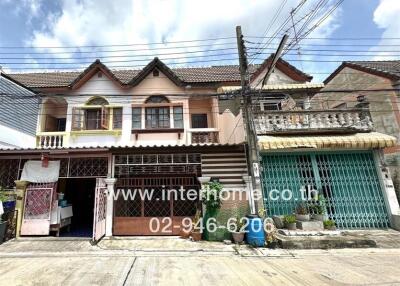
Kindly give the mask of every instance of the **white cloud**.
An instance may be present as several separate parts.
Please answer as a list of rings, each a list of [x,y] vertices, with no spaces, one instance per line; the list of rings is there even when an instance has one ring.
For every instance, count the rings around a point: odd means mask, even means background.
[[[34,31],[32,38],[28,40],[27,45],[39,47],[98,45],[114,45],[123,44],[179,41],[184,40],[235,36],[235,26],[242,25],[244,35],[261,36],[280,5],[281,1],[271,0],[201,0],[118,0],[114,1],[104,0],[61,0],[62,13],[58,11],[44,19],[43,29]],[[338,22],[331,17],[311,35],[319,37],[329,36],[335,29]],[[290,10],[298,4],[300,0],[289,0],[271,30],[275,30],[289,14]],[[156,57],[157,51],[149,51],[145,52],[121,52],[111,54],[123,57],[103,60],[110,61],[133,59],[127,57],[128,55],[149,54]],[[72,49],[43,48],[38,50],[50,52],[68,52]],[[74,62],[72,53],[57,56],[70,58],[59,62]],[[148,62],[142,62],[111,64],[109,65],[142,65]],[[231,48],[235,46],[236,39],[226,40],[221,40],[213,43],[232,42]],[[85,54],[85,56],[98,57],[106,55],[98,52],[94,54]],[[208,48],[187,48],[186,51],[190,51],[202,49],[212,49]],[[201,42],[182,44],[183,46],[201,44]],[[129,49],[136,49],[145,48],[146,46],[134,46]],[[180,52],[183,50],[165,50],[163,52]],[[303,15],[312,6],[304,7]],[[209,62],[202,65],[220,64],[216,62]],[[182,58],[173,62],[186,62]],[[224,53],[236,53],[235,49]],[[179,55],[172,55],[169,57],[179,57]],[[222,48],[222,46],[216,46],[213,48]],[[194,58],[187,61],[199,60]],[[273,52],[269,50],[265,52]]]
[[[378,46],[383,45],[397,44],[397,41],[388,39],[386,38],[398,38],[400,34],[400,23],[399,19],[400,11],[400,1],[396,0],[381,0],[377,8],[375,9],[373,19],[377,26],[383,30],[381,38],[382,38],[376,47],[371,48],[371,50],[381,51],[386,49]],[[375,56],[373,60],[387,60],[391,58],[387,56],[381,56],[386,53],[381,53],[381,55]],[[397,57],[392,57],[398,60],[398,55]],[[388,53],[385,54],[388,55]]]

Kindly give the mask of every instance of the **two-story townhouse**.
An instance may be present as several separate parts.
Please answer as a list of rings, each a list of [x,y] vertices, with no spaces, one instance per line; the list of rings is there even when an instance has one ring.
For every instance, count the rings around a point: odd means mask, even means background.
[[[198,207],[198,201],[169,200],[165,201],[157,197],[149,200],[139,198],[127,201],[122,198],[106,200],[94,191],[106,187],[110,190],[177,188],[200,190],[199,180],[204,183],[212,178],[216,179],[232,192],[246,192],[249,179],[245,151],[245,138],[240,106],[237,100],[224,99],[225,92],[218,91],[225,86],[240,86],[239,70],[237,66],[217,66],[197,68],[179,68],[171,69],[156,58],[141,70],[110,70],[98,60],[82,72],[20,73],[11,76],[43,94],[37,134],[37,147],[21,150],[1,149],[2,156],[17,156],[16,164],[9,167],[9,175],[2,178],[2,184],[9,184],[14,180],[23,179],[31,182],[25,192],[24,215],[19,233],[23,235],[48,234],[52,225],[50,212],[54,204],[54,189],[63,194],[68,204],[72,204],[73,214],[70,235],[87,235],[91,233],[93,221],[100,233],[105,231],[107,235],[178,234],[181,221],[187,217],[193,217]],[[301,83],[308,82],[311,78],[281,59],[272,76],[276,83],[284,82]],[[232,196],[232,200],[223,202],[222,209],[225,217],[236,216],[238,209],[248,212],[247,194],[243,196]],[[168,218],[176,228],[155,232],[150,227],[154,218]],[[39,185],[45,180],[41,175],[51,173],[49,168],[57,172],[56,184]],[[25,167],[35,169],[36,178],[23,177]],[[42,189],[42,204],[28,203],[39,199],[33,195],[37,189]],[[255,74],[262,74],[266,65],[250,67]],[[27,185],[23,182],[18,182],[17,189],[22,190]],[[105,178],[104,182],[95,178]]]
[[[400,98],[400,60],[393,60],[391,61],[352,61],[344,62],[330,75],[323,81],[326,85],[323,93],[318,94],[314,99],[319,103],[323,102],[327,106],[334,108],[341,108],[341,106],[347,106],[352,107],[361,104],[357,101],[362,98],[368,102],[372,120],[377,131],[397,137],[397,142],[395,146],[385,149],[385,158],[386,164],[390,170],[391,174],[397,193],[398,198],[400,199]]]
[[[309,203],[314,203],[312,195],[317,192],[325,198],[321,203],[325,217],[334,220],[340,229],[380,228],[399,228],[399,205],[384,162],[383,153],[384,148],[396,148],[396,137],[376,132],[394,134],[373,126],[372,119],[376,117],[375,109],[369,110],[367,105],[359,97],[358,105],[341,106],[334,109],[332,105],[324,108],[321,102],[329,102],[326,96],[331,94],[323,92],[330,88],[319,84],[297,84],[289,83],[277,86],[270,82],[255,93],[257,97],[254,108],[255,126],[258,136],[265,207],[269,216],[292,214],[305,196]],[[355,81],[350,81],[348,85],[354,87]],[[341,102],[348,102],[344,97]],[[375,99],[380,94],[374,94]],[[325,96],[321,99],[319,95]]]

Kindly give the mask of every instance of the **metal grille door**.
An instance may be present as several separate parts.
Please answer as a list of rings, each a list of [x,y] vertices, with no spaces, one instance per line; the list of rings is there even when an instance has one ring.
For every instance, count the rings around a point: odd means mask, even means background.
[[[300,189],[315,189],[326,197],[326,212],[330,219],[334,220],[339,228],[347,229],[360,228],[387,228],[389,224],[389,219],[373,157],[371,152],[357,152],[355,153],[319,153],[297,154],[279,154],[263,155],[263,179],[267,210],[269,215],[281,215],[293,213],[296,206],[301,200],[301,194]],[[284,190],[291,190],[293,196],[287,201],[289,192]]]
[[[95,201],[93,227],[93,233],[92,242],[95,243],[99,241],[105,234],[106,230],[106,218],[107,196],[107,189],[105,179],[101,178],[97,178],[96,181],[95,197]]]
[[[24,206],[24,210],[23,219],[20,232],[21,232],[21,235],[49,235],[50,229],[50,224],[51,208],[53,201],[55,197],[56,183],[34,183],[29,185],[26,191]]]

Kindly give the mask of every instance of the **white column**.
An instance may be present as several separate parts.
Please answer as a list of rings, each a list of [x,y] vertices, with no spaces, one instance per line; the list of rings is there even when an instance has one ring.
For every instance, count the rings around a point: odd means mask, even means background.
[[[131,141],[132,123],[132,109],[130,105],[126,105],[128,106],[123,106],[122,114],[123,112],[122,119],[122,136],[121,145],[129,145]]]
[[[112,194],[114,193],[114,187],[116,180],[115,178],[106,178],[105,181],[107,185],[108,197],[107,195],[106,214],[106,236],[108,237],[112,236],[113,213],[114,197]]]

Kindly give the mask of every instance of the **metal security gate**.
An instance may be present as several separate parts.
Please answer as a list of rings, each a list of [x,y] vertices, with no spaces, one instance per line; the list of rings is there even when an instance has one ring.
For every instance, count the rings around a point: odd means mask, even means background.
[[[326,212],[329,218],[335,220],[337,227],[345,229],[378,228],[387,228],[389,224],[389,219],[372,152],[332,153],[270,154],[262,156],[264,193],[268,215],[283,215],[293,213],[297,204],[302,200],[301,190],[317,190],[319,194],[323,194],[326,201]]]
[[[173,176],[161,175],[154,177],[118,178],[116,187],[118,194],[117,198],[114,202],[114,211],[113,234],[116,235],[178,235],[182,224],[185,218],[193,218],[199,206],[199,185],[196,176],[180,175]],[[192,189],[195,193],[194,199],[189,199],[184,193]],[[183,196],[180,191],[174,192],[182,187]],[[178,194],[176,197],[174,193]]]
[[[22,236],[23,235],[49,235],[50,229],[50,223],[51,211],[52,207],[55,202],[55,195],[57,183],[34,183],[29,185],[26,191],[25,197],[23,218],[20,232]]]
[[[92,243],[96,243],[105,235],[106,231],[106,218],[107,190],[105,180],[104,178],[97,178],[96,181],[95,196],[94,217],[93,222],[93,226]]]

